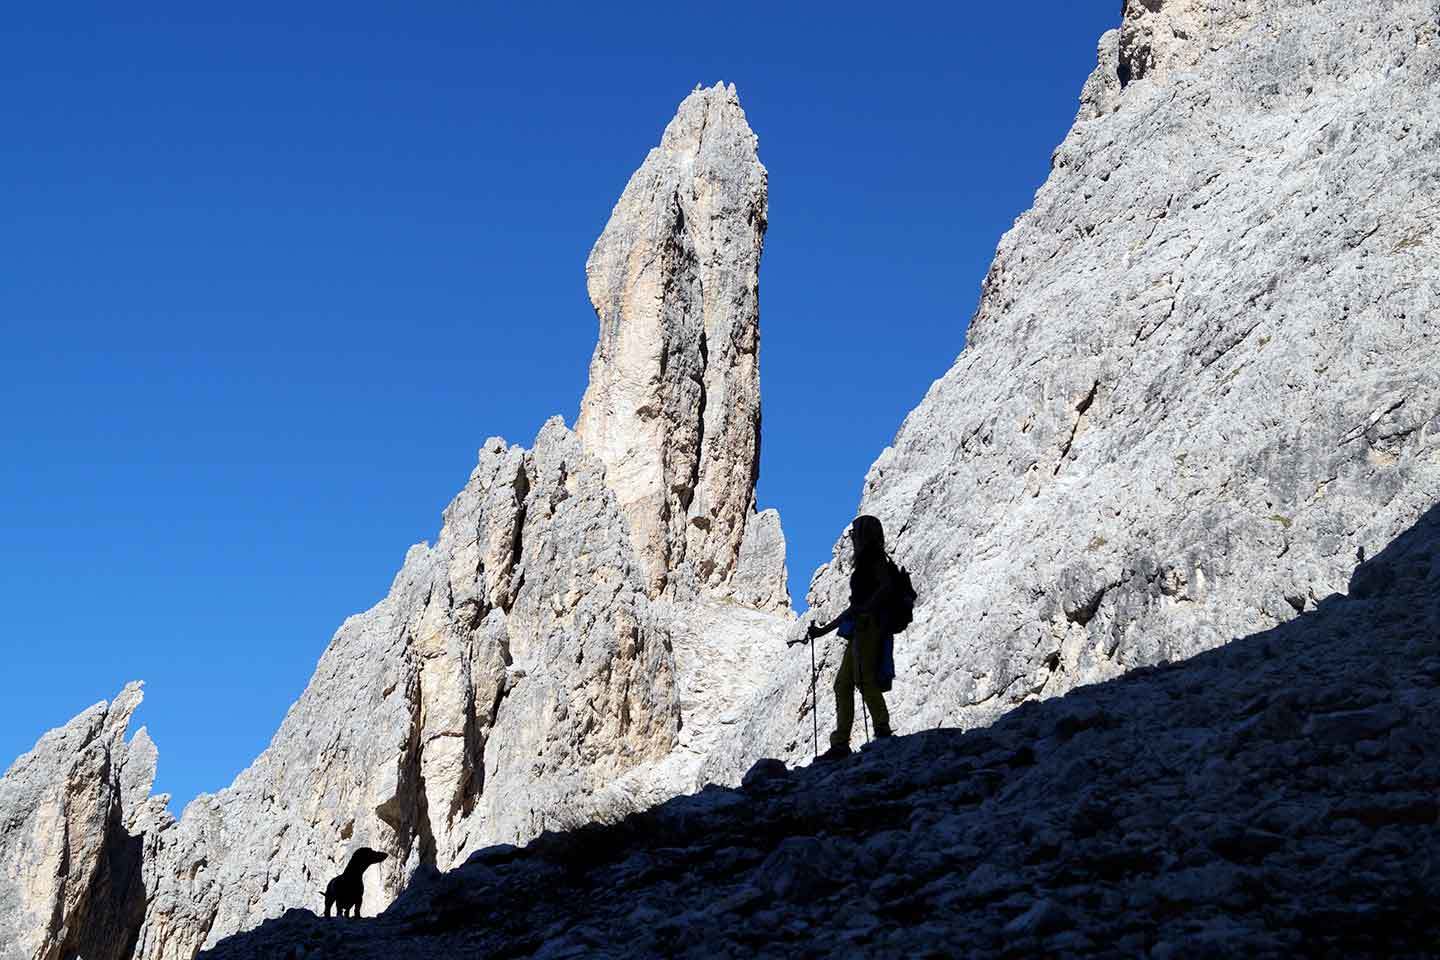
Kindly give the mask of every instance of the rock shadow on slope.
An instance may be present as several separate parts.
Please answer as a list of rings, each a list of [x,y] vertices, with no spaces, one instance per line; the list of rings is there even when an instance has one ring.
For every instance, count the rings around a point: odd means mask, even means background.
[[[527,847],[487,847],[456,870],[419,881],[379,919],[339,927],[297,910],[216,946],[212,958],[502,955],[507,956],[1028,956],[1430,956],[1440,934],[1440,916],[1430,907],[1440,893],[1440,512],[1439,506],[1353,573],[1348,595],[1327,597],[1309,614],[1181,662],[1147,667],[1056,699],[1025,703],[986,729],[943,729],[895,738],[846,762],[787,771],[775,761],[758,762],[739,789],[708,788],[609,825],[543,835]]]

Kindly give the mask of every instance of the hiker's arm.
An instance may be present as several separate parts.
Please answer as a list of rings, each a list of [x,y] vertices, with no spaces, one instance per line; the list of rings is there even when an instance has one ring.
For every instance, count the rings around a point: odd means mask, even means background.
[[[836,629],[844,618],[852,612],[849,607],[828,624],[822,626],[812,623],[807,629],[807,640],[815,639],[825,635]]]

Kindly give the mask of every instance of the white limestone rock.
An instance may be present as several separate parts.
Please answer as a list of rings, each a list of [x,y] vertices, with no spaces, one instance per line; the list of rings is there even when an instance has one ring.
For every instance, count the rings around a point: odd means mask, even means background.
[[[654,252],[652,225],[623,213],[651,177],[675,193],[675,223],[707,293],[646,325],[644,313],[612,313],[595,365],[607,423],[638,424],[646,398],[609,388],[630,374],[603,361],[608,342],[642,354],[653,348],[695,376],[668,383],[666,457],[676,458],[690,442],[704,453],[684,469],[693,480],[675,542],[659,554],[639,553],[631,536],[637,509],[619,470],[554,418],[529,450],[487,440],[467,484],[446,509],[436,543],[412,546],[385,599],[341,626],[265,752],[229,788],[193,800],[177,823],[164,814],[165,797],[149,798],[157,752],[142,729],[127,747],[117,739],[138,699],[138,686],[53,733],[0,783],[0,856],[10,885],[0,892],[0,922],[27,931],[24,956],[61,957],[83,944],[86,956],[186,960],[207,945],[297,907],[319,909],[321,891],[359,845],[390,854],[368,881],[363,913],[379,912],[418,872],[451,869],[480,847],[497,842],[524,843],[543,831],[611,819],[697,786],[702,757],[754,686],[750,652],[783,634],[790,620],[779,515],[753,511],[759,420],[755,292],[765,199],[764,171],[732,88],[718,87],[689,96],[603,236],[590,266],[639,262]],[[685,585],[651,598],[657,557],[659,582]],[[685,684],[677,676],[677,649],[684,651]]]
[[[1237,39],[1258,19],[1264,20],[1273,4],[1260,0],[1125,0],[1117,53],[1117,76],[1122,86],[1149,76],[1160,77],[1170,70],[1192,67],[1205,55]]]
[[[1131,2],[1120,34],[1107,34],[1098,74],[1125,57],[1125,36],[1153,35],[1147,68],[1123,87],[1092,75],[1078,121],[1055,153],[1051,174],[1029,210],[1001,240],[962,354],[913,412],[868,474],[859,510],[882,518],[897,559],[911,570],[921,596],[914,625],[897,640],[892,719],[898,731],[984,723],[1025,700],[1046,697],[1147,664],[1180,659],[1296,617],[1345,585],[1360,558],[1374,555],[1440,498],[1440,40],[1436,4],[1415,0],[1358,6],[1338,0],[1187,4]],[[730,776],[763,754],[800,760],[811,752],[809,656],[798,648],[714,768]],[[817,571],[809,601],[826,617],[846,603],[847,545],[840,543],[836,563]],[[828,685],[839,650],[834,640],[821,644],[821,737],[833,716]]]
[[[17,759],[0,780],[0,957],[4,960],[59,960],[79,954],[101,960],[128,957],[145,908],[139,835],[134,830],[162,817],[167,796],[149,797],[155,773],[155,749],[142,727],[127,744],[124,738],[131,716],[143,697],[140,683],[128,684],[111,702],[99,702],[64,725],[45,734],[31,751]]]
[[[150,908],[136,954],[148,958],[188,957],[204,945],[298,905],[317,906],[319,893],[358,845],[388,852],[363,908],[373,914],[390,902],[421,866],[450,869],[481,844],[526,841],[548,827],[569,826],[594,814],[591,795],[629,769],[664,756],[674,746],[679,717],[669,639],[653,617],[614,496],[604,484],[602,469],[557,418],[543,428],[532,452],[488,440],[467,486],[450,505],[435,547],[413,547],[386,600],[342,627],[266,752],[225,791],[195,800],[176,825],[159,833],[151,857]]]
[[[734,88],[718,84],[687,96],[663,137],[631,179],[587,262],[588,291],[599,319],[600,333],[575,430],[589,451],[606,465],[607,481],[620,500],[653,597],[668,588],[728,597],[754,511],[760,435],[758,271],[767,216],[767,175]],[[783,577],[759,592],[778,598],[784,589]]]
[[[777,509],[768,509],[751,515],[748,520],[730,587],[732,600],[746,607],[789,614],[791,610],[786,559],[786,543]]]

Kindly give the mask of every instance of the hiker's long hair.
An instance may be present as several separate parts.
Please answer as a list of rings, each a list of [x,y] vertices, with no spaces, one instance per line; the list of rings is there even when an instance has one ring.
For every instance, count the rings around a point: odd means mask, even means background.
[[[855,544],[855,563],[857,567],[865,563],[872,563],[885,557],[885,540],[883,528],[879,519],[871,515],[860,515],[851,523],[852,537]]]

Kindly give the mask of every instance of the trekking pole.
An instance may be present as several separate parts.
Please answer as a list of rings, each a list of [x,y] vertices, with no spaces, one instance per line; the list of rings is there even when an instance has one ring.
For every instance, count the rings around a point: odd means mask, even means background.
[[[862,716],[864,724],[866,743],[870,742],[870,735],[868,723],[868,712],[862,695],[861,701],[862,711]]]
[[[813,743],[814,756],[818,761],[818,708],[817,685],[817,671],[815,653],[815,642],[812,638],[809,645],[811,650],[812,668],[812,709]]]

